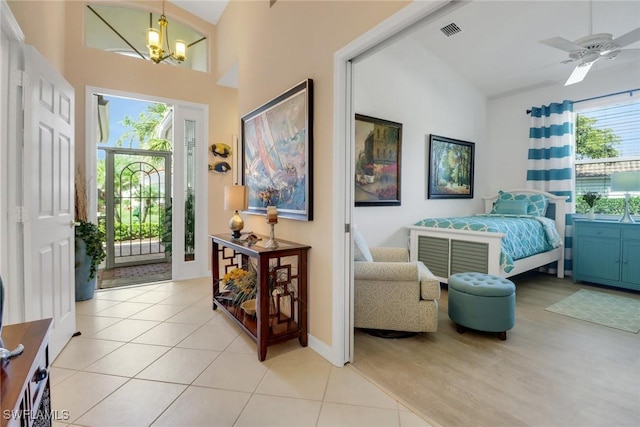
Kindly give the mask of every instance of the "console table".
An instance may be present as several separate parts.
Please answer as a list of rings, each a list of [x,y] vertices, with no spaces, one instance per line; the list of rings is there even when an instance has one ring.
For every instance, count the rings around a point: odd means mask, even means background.
[[[48,351],[49,336],[53,319],[44,319],[35,321],[4,326],[2,330],[2,338],[5,348],[14,349],[20,342],[25,346],[22,354],[0,363],[1,376],[0,411],[1,427],[10,427],[51,426],[52,421],[50,399],[50,385],[48,371],[50,363]]]
[[[307,262],[310,246],[278,239],[278,248],[266,248],[265,243],[269,240],[268,236],[256,235],[260,240],[252,244],[238,239],[233,239],[229,234],[209,236],[212,244],[212,255],[213,310],[219,308],[257,342],[258,357],[261,362],[265,360],[268,346],[297,337],[302,347],[307,346]],[[248,313],[233,301],[233,296],[225,291],[221,278],[228,272],[236,268],[254,269],[257,275],[256,286],[257,293],[256,297],[255,314]]]

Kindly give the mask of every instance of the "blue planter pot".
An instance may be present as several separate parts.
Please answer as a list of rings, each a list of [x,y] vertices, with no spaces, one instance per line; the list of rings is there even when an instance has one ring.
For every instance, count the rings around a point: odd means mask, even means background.
[[[97,283],[97,276],[89,279],[91,266],[91,257],[86,254],[86,244],[82,239],[76,238],[75,241],[75,301],[81,301],[93,299]]]

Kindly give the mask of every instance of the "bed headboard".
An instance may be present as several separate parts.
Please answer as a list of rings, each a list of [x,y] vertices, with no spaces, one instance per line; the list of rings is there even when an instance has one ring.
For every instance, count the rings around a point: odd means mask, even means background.
[[[560,236],[564,236],[565,234],[567,207],[567,196],[558,196],[548,192],[532,189],[512,189],[503,191],[515,194],[529,194],[527,195],[538,194],[543,195],[549,198],[549,206],[545,215],[555,221],[558,232]],[[485,205],[485,212],[488,213],[492,210],[495,202],[498,198],[500,194],[494,194],[496,195],[483,197]]]

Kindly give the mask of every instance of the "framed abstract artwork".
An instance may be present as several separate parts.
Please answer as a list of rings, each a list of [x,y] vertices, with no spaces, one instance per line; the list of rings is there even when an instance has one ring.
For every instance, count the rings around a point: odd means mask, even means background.
[[[313,220],[313,80],[307,79],[241,118],[242,146],[242,181],[249,191],[247,212],[266,215],[267,206],[275,206],[280,217],[309,221]]]
[[[401,158],[402,124],[372,117],[355,114],[355,206],[401,206],[401,201]]]
[[[428,199],[473,198],[474,178],[474,143],[435,135],[431,134],[429,138],[428,181]]]

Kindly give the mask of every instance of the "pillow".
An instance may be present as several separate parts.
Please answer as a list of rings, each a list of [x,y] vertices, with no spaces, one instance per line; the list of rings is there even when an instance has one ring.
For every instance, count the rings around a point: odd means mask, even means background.
[[[354,243],[354,261],[364,261],[373,262],[373,258],[366,242],[364,238],[355,225],[352,225],[352,232]]]
[[[528,215],[529,204],[530,205],[528,200],[517,200],[514,199],[510,200],[497,200],[491,213],[502,214]]]
[[[540,194],[533,194],[529,195],[525,194],[515,194],[503,191],[499,191],[499,196],[491,213],[497,213],[495,207],[499,202],[507,200],[526,200],[528,204],[527,213],[528,215],[537,216],[545,216],[549,201],[548,197]]]
[[[530,215],[544,217],[546,213],[549,203],[549,198],[543,195],[530,195],[529,198],[530,203],[528,210]]]

